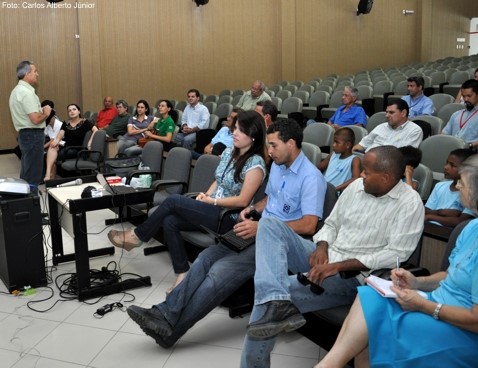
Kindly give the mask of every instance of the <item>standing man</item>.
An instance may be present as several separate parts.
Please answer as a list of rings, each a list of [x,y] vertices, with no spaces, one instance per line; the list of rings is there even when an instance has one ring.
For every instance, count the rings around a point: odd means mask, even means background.
[[[467,148],[474,149],[478,148],[478,81],[473,79],[463,82],[461,89],[461,94],[465,104],[465,109],[457,111],[451,116],[449,121],[441,133],[448,135],[452,135],[462,139],[466,142],[468,146]]]
[[[210,113],[206,106],[200,103],[200,92],[196,89],[190,89],[187,94],[188,105],[186,107],[183,112],[181,120],[181,129],[174,141],[175,143],[193,151],[196,140],[196,131],[207,128],[209,124]]]
[[[342,193],[321,230],[313,236],[313,241],[304,239],[275,218],[263,218],[259,223],[256,239],[255,304],[250,319],[241,359],[241,368],[265,368],[270,366],[270,354],[274,346],[276,338],[281,332],[295,330],[304,324],[305,320],[301,313],[352,304],[357,292],[356,287],[364,283],[364,279],[371,270],[396,267],[396,259],[407,260],[416,247],[423,229],[424,209],[421,199],[417,192],[400,179],[406,167],[401,151],[392,146],[381,146],[371,150],[364,155],[362,178],[356,180]],[[305,273],[305,280],[299,281],[296,273]],[[323,288],[313,291],[307,282]],[[295,274],[289,277],[289,271]]]
[[[243,94],[236,106],[241,108],[244,110],[254,110],[256,106],[257,102],[262,101],[271,100],[270,96],[265,92],[265,85],[261,80],[255,80],[252,85],[251,90]]]
[[[137,323],[146,334],[154,339],[162,347],[169,348],[197,322],[205,316],[255,274],[255,246],[253,245],[238,253],[220,243],[202,251],[192,265],[185,279],[173,289],[164,302],[147,309],[132,305],[127,310],[128,315]],[[326,188],[326,182],[319,170],[309,161],[301,150],[303,135],[301,127],[292,119],[280,119],[267,129],[267,138],[269,145],[269,153],[273,161],[266,189],[266,197],[254,204],[254,208],[248,207],[240,213],[241,221],[234,226],[235,233],[240,237],[249,238],[256,235],[258,223],[248,218],[248,214],[254,209],[262,214],[262,219],[272,219],[282,222],[294,232],[304,235],[312,235],[316,230],[319,219],[323,216],[323,207]]]
[[[43,163],[43,155],[45,120],[49,117],[52,109],[47,105],[42,108],[38,97],[35,92],[39,74],[35,65],[30,61],[22,61],[17,66],[17,76],[19,81],[16,87],[12,90],[9,101],[9,105],[14,126],[19,134],[18,141],[22,153],[21,162],[20,178],[28,182],[32,191],[36,193],[42,177]]]
[[[103,109],[99,111],[97,116],[96,123],[98,129],[102,129],[108,126],[112,120],[117,114],[117,110],[113,105],[113,101],[112,97],[107,96],[109,97],[105,97],[103,101],[104,107]]]
[[[389,103],[386,110],[386,114],[387,122],[379,125],[374,129],[357,144],[353,147],[353,151],[367,151],[375,147],[385,145],[391,145],[397,147],[397,148],[410,145],[417,149],[423,138],[423,131],[419,126],[408,119],[408,115],[409,109],[408,105],[405,101],[400,99]]]
[[[348,125],[355,125],[360,126],[365,128],[367,122],[367,118],[366,114],[364,110],[361,106],[356,105],[356,101],[358,96],[358,88],[348,86],[344,88],[342,96],[342,101],[344,105],[339,107],[337,110],[327,123],[327,124],[331,126],[336,130]]]
[[[401,98],[406,101],[409,107],[409,117],[413,117],[421,115],[431,115],[435,112],[435,108],[431,99],[423,94],[424,84],[424,78],[417,76],[407,78],[407,89],[409,94]]]

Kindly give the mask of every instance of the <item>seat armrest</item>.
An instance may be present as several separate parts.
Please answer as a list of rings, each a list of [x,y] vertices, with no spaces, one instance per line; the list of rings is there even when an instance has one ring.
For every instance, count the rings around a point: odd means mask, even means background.
[[[152,182],[151,188],[155,191],[157,191],[165,189],[169,187],[174,186],[180,185],[182,186],[181,193],[184,193],[187,189],[188,183],[180,181],[174,180],[156,180]]]

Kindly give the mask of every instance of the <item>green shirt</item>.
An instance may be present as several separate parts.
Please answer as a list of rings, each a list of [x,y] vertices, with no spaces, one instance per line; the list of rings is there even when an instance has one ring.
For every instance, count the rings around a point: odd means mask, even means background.
[[[165,136],[169,133],[170,133],[174,134],[175,128],[176,126],[172,118],[168,115],[169,116],[164,119],[159,119],[155,126],[155,128],[158,132],[159,137],[160,136]]]
[[[128,114],[122,115],[124,116],[116,115],[111,122],[105,129],[105,131],[108,137],[112,137],[115,138],[119,136],[119,135],[123,135],[127,133],[127,127],[128,121],[131,115],[127,113]]]
[[[33,86],[20,79],[18,83],[12,91],[10,96],[9,103],[12,118],[15,129],[18,131],[25,128],[45,128],[45,122],[36,125],[32,123],[28,115],[29,114],[37,112],[41,113],[42,111],[41,104]]]

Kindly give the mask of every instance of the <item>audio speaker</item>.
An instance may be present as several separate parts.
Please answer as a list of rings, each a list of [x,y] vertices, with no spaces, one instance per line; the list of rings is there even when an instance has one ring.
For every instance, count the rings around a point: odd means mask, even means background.
[[[35,287],[47,285],[45,266],[40,201],[38,196],[29,196],[24,198],[5,200],[0,198],[0,277],[9,291],[23,288],[25,286],[30,286]]]

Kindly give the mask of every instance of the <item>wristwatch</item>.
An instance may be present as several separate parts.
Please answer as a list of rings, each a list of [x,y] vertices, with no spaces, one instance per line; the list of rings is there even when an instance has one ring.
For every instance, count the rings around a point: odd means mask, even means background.
[[[473,143],[469,143],[469,149],[473,149],[474,148]]]

